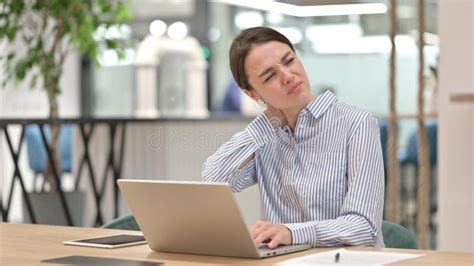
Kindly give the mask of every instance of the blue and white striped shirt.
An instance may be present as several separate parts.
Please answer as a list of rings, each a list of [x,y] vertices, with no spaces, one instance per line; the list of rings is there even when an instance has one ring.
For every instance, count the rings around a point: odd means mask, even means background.
[[[262,219],[287,226],[291,232],[293,244],[310,244],[315,247],[320,246],[362,245],[384,247],[381,228],[384,202],[384,180],[383,161],[377,119],[371,114],[349,105],[339,102],[331,92],[326,92],[311,102],[301,111],[293,134],[288,126],[274,129],[265,114],[258,115],[246,129],[236,134],[207,159],[203,167],[202,176],[204,182],[228,182],[234,192],[238,192],[258,182],[262,206]],[[242,165],[252,154],[256,155],[251,161]]]

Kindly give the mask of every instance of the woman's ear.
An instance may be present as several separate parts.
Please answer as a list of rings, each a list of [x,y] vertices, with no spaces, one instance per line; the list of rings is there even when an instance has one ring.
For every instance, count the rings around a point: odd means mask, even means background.
[[[255,101],[257,102],[262,101],[261,97],[253,90],[244,90],[244,93],[254,100]]]

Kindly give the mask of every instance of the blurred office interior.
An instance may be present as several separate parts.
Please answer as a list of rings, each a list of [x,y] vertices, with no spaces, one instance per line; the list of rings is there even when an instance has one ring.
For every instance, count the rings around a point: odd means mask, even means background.
[[[232,39],[243,29],[256,26],[267,26],[277,29],[291,40],[308,73],[313,93],[317,95],[329,89],[342,101],[369,111],[379,116],[383,143],[387,141],[387,119],[389,112],[390,0],[286,0],[278,1],[300,8],[328,7],[306,14],[291,14],[272,7],[275,1],[139,0],[128,0],[128,5],[133,16],[132,22],[107,29],[98,28],[95,39],[100,42],[107,36],[114,36],[127,45],[125,57],[121,60],[103,45],[99,51],[100,67],[77,52],[67,58],[61,83],[63,91],[60,97],[60,117],[151,119],[141,123],[128,123],[125,143],[122,178],[137,178],[175,180],[199,180],[202,162],[234,133],[244,128],[261,109],[239,91],[233,82],[229,68],[228,51]],[[473,110],[472,103],[449,101],[454,93],[474,93],[472,76],[474,55],[472,50],[474,2],[467,0],[425,0],[424,93],[432,173],[429,249],[474,251],[474,210],[473,181],[474,173]],[[396,108],[400,117],[397,122],[401,188],[400,223],[416,233],[417,197],[417,152],[416,148],[418,75],[418,1],[398,0],[398,16],[396,82]],[[47,118],[48,102],[41,88],[30,89],[27,84],[9,84],[0,90],[0,118]],[[107,128],[98,126],[91,139],[90,152],[99,177],[106,171],[106,157],[102,154],[109,149]],[[2,130],[0,134],[0,185],[5,203],[14,168]],[[73,189],[84,148],[81,144],[79,129],[74,128],[72,138],[72,170],[64,175],[64,191]],[[259,218],[258,188],[254,187],[237,196],[248,225]],[[8,221],[29,222],[19,189],[15,189]],[[27,148],[24,144],[19,162],[28,191],[35,191],[34,172],[27,157]],[[105,221],[113,219],[111,190],[114,182],[104,182],[104,196],[101,205]],[[86,203],[78,225],[93,226],[95,213],[89,213],[93,195],[86,193]],[[88,179],[83,178],[78,186],[85,191],[91,188]],[[12,126],[13,142],[18,143],[20,128]],[[124,215],[130,212],[122,200],[118,214]],[[464,227],[455,228],[452,219],[460,219]],[[467,15],[457,16],[459,10],[470,10]],[[456,74],[461,70],[470,74],[466,77]],[[360,10],[351,9],[361,4],[367,5]],[[25,52],[20,45],[17,52]]]

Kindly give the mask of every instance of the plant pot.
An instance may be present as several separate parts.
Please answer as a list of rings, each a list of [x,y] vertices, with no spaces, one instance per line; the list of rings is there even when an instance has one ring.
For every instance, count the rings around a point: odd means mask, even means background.
[[[59,225],[68,225],[66,218],[60,199],[58,192],[32,192],[28,193],[36,219],[36,223],[40,224]],[[86,193],[82,191],[72,191],[70,192],[64,192],[66,203],[72,218],[73,226],[84,226],[84,214]],[[31,223],[31,218],[30,216],[24,200],[23,201],[23,219],[25,223]]]

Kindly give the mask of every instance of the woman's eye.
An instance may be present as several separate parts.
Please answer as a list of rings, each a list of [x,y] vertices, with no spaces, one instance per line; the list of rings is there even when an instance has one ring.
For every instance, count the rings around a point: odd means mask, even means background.
[[[294,58],[290,58],[290,59],[286,61],[287,66],[288,65],[291,64],[294,60]]]
[[[274,75],[273,73],[265,79],[265,82],[269,81]]]

